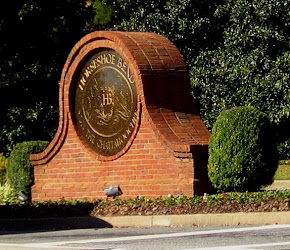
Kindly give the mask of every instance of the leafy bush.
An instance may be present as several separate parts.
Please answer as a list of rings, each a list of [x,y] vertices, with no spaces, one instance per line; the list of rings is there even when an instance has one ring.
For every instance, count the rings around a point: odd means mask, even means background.
[[[18,201],[16,197],[16,193],[10,185],[6,182],[4,185],[0,184],[0,205],[13,204],[18,203]]]
[[[202,51],[194,61],[191,71],[191,81],[200,104],[202,117],[207,126],[211,129],[220,111],[239,106],[252,106],[264,112],[276,126],[276,136],[279,141],[279,149],[280,159],[290,158],[290,132],[289,128],[290,118],[290,41],[289,37],[290,27],[290,13],[288,8],[290,1],[286,0],[273,1],[267,0],[252,0],[238,1],[226,0],[223,5],[219,5],[214,15],[224,20],[223,41],[222,45],[214,49]]]
[[[8,161],[6,157],[5,159],[5,157],[1,152],[0,157],[0,185],[5,183],[6,181],[6,175],[7,163]]]
[[[16,192],[23,191],[30,193],[30,188],[33,183],[34,178],[32,168],[29,159],[29,155],[33,153],[37,153],[45,149],[48,143],[43,141],[31,141],[19,143],[14,147],[9,158],[7,169],[7,177],[8,181],[11,186]]]
[[[223,191],[244,191],[249,190],[251,191],[259,189],[261,186],[271,184],[278,166],[277,149],[274,140],[273,131],[269,120],[265,114],[254,108],[250,107],[240,107],[229,110],[223,111],[218,117],[213,129],[209,147],[209,155],[208,172],[209,178],[216,189]]]

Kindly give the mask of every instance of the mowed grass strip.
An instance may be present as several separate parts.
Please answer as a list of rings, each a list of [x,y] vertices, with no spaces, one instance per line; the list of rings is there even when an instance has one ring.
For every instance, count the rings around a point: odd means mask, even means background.
[[[290,180],[290,164],[280,164],[278,168],[275,175],[274,179],[277,180]]]

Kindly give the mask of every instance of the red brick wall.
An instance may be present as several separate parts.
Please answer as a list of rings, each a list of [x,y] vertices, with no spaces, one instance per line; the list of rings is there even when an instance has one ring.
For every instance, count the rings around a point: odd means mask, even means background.
[[[173,44],[164,37],[151,33],[131,33],[101,31],[89,34],[80,40],[71,51],[63,70],[60,83],[59,97],[60,117],[58,130],[53,140],[43,152],[30,157],[34,169],[35,183],[32,187],[32,200],[56,200],[62,197],[67,199],[86,198],[90,200],[104,197],[104,186],[119,185],[123,193],[122,197],[126,198],[140,196],[151,198],[169,194],[191,196],[195,193],[201,193],[209,190],[209,185],[206,175],[207,153],[208,140],[210,135],[201,120],[194,106],[190,91],[189,78],[186,66],[179,52]],[[113,49],[125,59],[135,79],[138,98],[138,121],[131,139],[125,148],[114,156],[108,157],[100,156],[84,144],[78,135],[73,113],[74,90],[79,72],[87,58],[100,48]]]

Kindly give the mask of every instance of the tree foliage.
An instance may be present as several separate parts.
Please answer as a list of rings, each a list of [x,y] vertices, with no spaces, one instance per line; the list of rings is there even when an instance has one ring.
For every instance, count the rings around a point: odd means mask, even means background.
[[[7,153],[12,149],[12,145],[19,141],[40,139],[49,141],[57,126],[58,84],[62,67],[71,48],[85,33],[97,29],[111,29],[127,31],[149,31],[164,35],[176,45],[183,55],[190,70],[194,96],[200,108],[202,117],[207,126],[211,129],[220,111],[238,106],[253,106],[265,112],[276,127],[276,136],[280,142],[279,147],[281,158],[290,158],[290,117],[289,92],[290,48],[289,41],[290,25],[289,0],[174,0],[158,0],[154,1],[144,0],[58,0],[49,1],[22,0],[14,2],[9,2],[0,9],[0,108],[0,151]]]
[[[177,46],[183,55],[190,69],[193,92],[201,111],[201,115],[208,128],[211,129],[219,113],[223,110],[240,106],[252,106],[264,111],[276,126],[276,135],[279,142],[280,158],[290,158],[290,132],[288,128],[290,123],[290,92],[289,88],[290,64],[290,43],[289,39],[290,27],[290,14],[289,10],[290,0],[225,0],[201,1],[179,0],[159,1],[139,0],[123,0],[119,1],[109,0],[102,0],[103,4],[114,6],[111,20],[115,25],[114,29],[130,31],[146,31],[155,32],[166,36]]]
[[[93,20],[94,13],[92,8],[85,7],[85,1],[69,0],[38,1],[34,0],[21,0],[19,1],[7,1],[0,9],[0,126],[0,149],[7,154],[12,148],[15,143],[25,140],[32,140],[39,139],[50,140],[57,126],[58,120],[57,110],[58,102],[58,82],[60,78],[62,68],[69,52],[74,45],[85,33],[89,23]]]
[[[277,138],[280,142],[279,148],[281,158],[290,158],[289,140],[290,136],[289,122],[290,116],[290,42],[289,38],[290,28],[290,14],[289,10],[290,0],[269,1],[271,0],[237,1],[228,0],[219,7],[214,15],[221,18],[229,17],[223,35],[223,45],[213,50],[204,51],[198,55],[191,70],[191,78],[192,84],[198,91],[202,116],[208,127],[212,127],[220,111],[234,107],[245,105],[255,107],[266,113],[270,119],[276,126]]]
[[[101,25],[99,26],[105,25],[111,22],[112,11],[112,7],[110,5],[106,5],[106,4],[99,0],[96,0],[90,3],[93,7],[95,14],[94,19],[94,23],[97,25]]]
[[[169,1],[157,0],[158,1],[140,0],[135,1],[129,0],[120,1],[120,9],[125,13],[121,23],[114,28],[127,31],[148,31],[157,33],[165,36],[176,45],[183,55],[188,65],[191,66],[194,59],[201,51],[216,48],[222,41],[223,20],[214,16],[215,9],[224,1],[220,0],[200,0],[196,1],[186,0],[173,0]],[[118,15],[121,15],[119,10]]]
[[[222,111],[218,117],[213,129],[209,147],[209,152],[208,175],[213,185],[217,190],[226,191],[255,191],[261,187],[272,183],[278,164],[278,156],[272,128],[268,118],[265,114],[258,110],[251,107],[240,107]]]

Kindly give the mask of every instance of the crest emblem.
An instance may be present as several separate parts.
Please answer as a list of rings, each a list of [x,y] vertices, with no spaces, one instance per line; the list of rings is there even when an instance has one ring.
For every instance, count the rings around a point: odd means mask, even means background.
[[[128,67],[126,70],[119,67],[120,63],[123,59],[115,51],[102,51],[93,56],[84,67],[79,79],[78,87],[76,91],[75,106],[75,115],[79,133],[85,142],[98,153],[105,156],[110,156],[119,152],[128,142],[136,124],[137,117],[137,99],[135,83]],[[93,67],[90,65],[96,65],[93,71],[88,71]],[[105,60],[109,54],[111,61]]]

